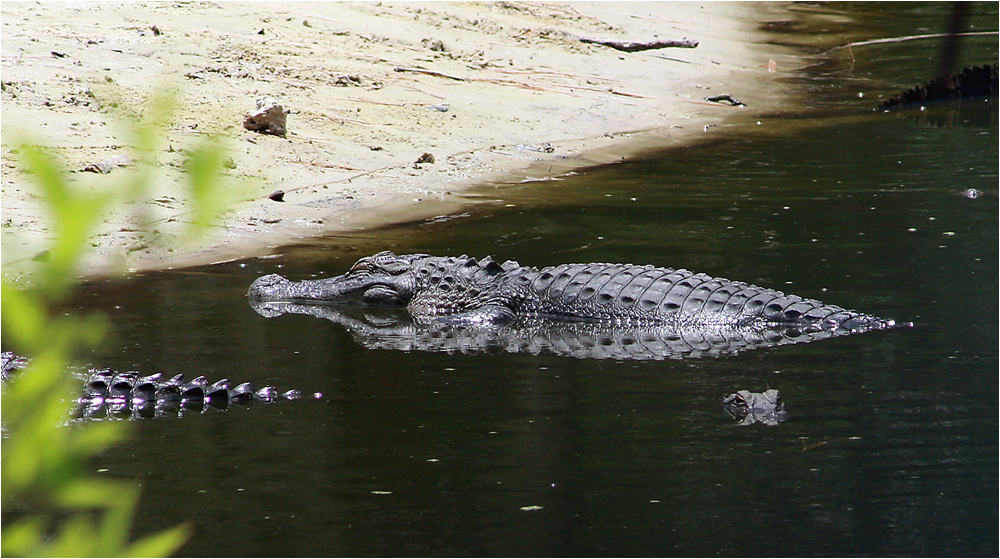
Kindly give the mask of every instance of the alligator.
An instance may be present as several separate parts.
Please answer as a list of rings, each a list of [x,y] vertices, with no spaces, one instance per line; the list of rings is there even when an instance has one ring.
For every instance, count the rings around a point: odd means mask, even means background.
[[[278,400],[296,400],[303,396],[297,389],[280,392],[270,385],[256,390],[251,383],[247,382],[233,386],[227,378],[211,383],[203,375],[186,382],[182,373],[169,378],[161,373],[142,375],[134,371],[126,372],[93,369],[79,375],[84,381],[83,393],[76,400],[75,419],[101,419],[106,417],[124,419],[141,419],[181,414],[185,412],[197,412],[204,413],[211,409],[224,410],[230,405],[248,406],[254,402],[272,403]],[[28,368],[28,359],[10,352],[3,352],[2,357],[2,379],[5,383],[19,371]]]
[[[901,326],[896,322],[770,289],[678,269],[622,264],[565,264],[539,269],[508,261],[501,264],[488,257],[437,257],[424,254],[398,255],[388,251],[360,259],[346,274],[326,279],[293,281],[273,273],[256,279],[247,291],[251,306],[262,316],[271,317],[286,313],[314,315],[343,325],[367,348],[460,352],[499,350],[515,353],[550,353],[579,358],[658,359],[730,355],[748,349],[804,342]],[[391,312],[391,307],[405,308],[405,312]]]
[[[785,421],[788,416],[784,404],[781,400],[780,392],[775,389],[769,389],[761,393],[756,393],[745,390],[732,394],[723,399],[722,406],[733,418],[737,420],[739,425],[751,425],[757,423],[772,426]]]
[[[975,98],[980,97],[996,96],[998,92],[998,64],[987,65],[965,68],[910,89],[891,98],[882,103],[873,110],[880,111],[909,107],[933,102]]]

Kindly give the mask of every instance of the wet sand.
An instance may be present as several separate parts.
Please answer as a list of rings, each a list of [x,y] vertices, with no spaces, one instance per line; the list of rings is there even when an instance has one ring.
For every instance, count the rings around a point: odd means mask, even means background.
[[[17,143],[26,139],[48,147],[66,166],[74,187],[97,192],[119,192],[138,170],[135,163],[97,174],[82,169],[122,154],[134,159],[131,121],[143,114],[158,91],[176,91],[174,115],[152,156],[155,184],[140,199],[114,206],[95,231],[82,273],[89,276],[190,266],[268,254],[280,246],[321,235],[368,228],[456,212],[476,200],[462,194],[477,185],[538,179],[659,149],[705,139],[730,121],[765,118],[789,99],[779,79],[795,64],[791,50],[764,44],[758,23],[782,16],[775,5],[715,3],[295,3],[6,3],[2,3],[3,139],[2,194],[3,274],[15,280],[29,273],[51,237],[51,227],[31,177],[17,166]],[[220,224],[201,240],[179,244],[192,211],[182,169],[188,151],[207,138],[217,138],[227,150],[227,164],[218,188],[230,197]],[[244,117],[262,96],[272,97],[289,111],[285,137],[245,130]],[[585,42],[581,38],[621,41],[695,40],[696,48],[674,47],[632,52]],[[705,101],[727,93],[747,106]]]

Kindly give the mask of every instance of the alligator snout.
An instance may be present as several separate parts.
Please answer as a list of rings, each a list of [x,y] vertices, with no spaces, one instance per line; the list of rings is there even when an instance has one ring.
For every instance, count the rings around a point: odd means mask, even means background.
[[[276,274],[270,274],[256,279],[249,288],[247,295],[251,300],[272,300],[278,298],[279,294],[292,282],[280,275]]]

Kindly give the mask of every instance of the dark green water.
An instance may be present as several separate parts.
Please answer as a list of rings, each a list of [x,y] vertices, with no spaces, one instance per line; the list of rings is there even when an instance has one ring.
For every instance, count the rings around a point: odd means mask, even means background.
[[[591,170],[557,181],[493,187],[487,193],[505,203],[474,208],[465,215],[292,247],[277,257],[87,285],[75,303],[80,309],[106,311],[118,335],[93,356],[94,363],[115,368],[189,373],[323,393],[323,398],[136,423],[132,443],[104,455],[94,467],[141,480],[145,490],[136,532],[146,533],[191,520],[196,533],[182,554],[204,556],[470,555],[547,556],[996,555],[998,551],[998,135],[996,101],[936,106],[900,114],[873,115],[857,108],[858,83],[867,91],[889,91],[912,67],[873,80],[870,67],[853,67],[861,82],[841,79],[844,66],[833,65],[799,78],[803,87],[823,92],[815,110],[824,118],[788,126],[788,133],[762,135],[746,129],[727,139]],[[655,362],[598,361],[520,354],[459,355],[363,349],[338,325],[304,316],[259,317],[246,303],[245,291],[254,278],[273,271],[296,278],[343,273],[357,258],[382,249],[509,258],[537,266],[576,261],[630,262],[680,267],[779,289],[917,325],[911,328],[748,352],[733,357]],[[718,406],[722,397],[738,389],[780,388],[792,418],[782,425],[740,427]],[[899,45],[878,57],[909,61]],[[975,200],[959,194],[970,187],[986,193]],[[984,55],[997,57],[993,35]]]

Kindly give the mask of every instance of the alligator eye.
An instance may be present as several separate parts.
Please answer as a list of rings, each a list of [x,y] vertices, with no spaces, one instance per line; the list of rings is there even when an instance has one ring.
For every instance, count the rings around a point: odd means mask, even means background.
[[[401,306],[406,303],[401,296],[396,291],[384,286],[376,286],[366,290],[361,299],[362,303],[367,305],[390,306]]]
[[[365,257],[356,262],[348,272],[349,273],[360,271],[366,271],[371,269],[371,262],[370,258]]]

